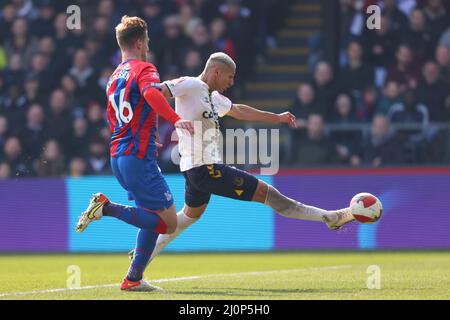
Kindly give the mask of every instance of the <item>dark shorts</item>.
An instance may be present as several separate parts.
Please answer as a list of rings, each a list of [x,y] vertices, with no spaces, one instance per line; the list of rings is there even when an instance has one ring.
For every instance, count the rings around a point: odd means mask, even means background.
[[[234,167],[222,164],[213,164],[211,165],[205,165],[188,170],[183,172],[185,179],[185,203],[190,207],[197,207],[208,203],[212,194],[244,201],[251,201],[258,185],[258,179],[252,175]]]

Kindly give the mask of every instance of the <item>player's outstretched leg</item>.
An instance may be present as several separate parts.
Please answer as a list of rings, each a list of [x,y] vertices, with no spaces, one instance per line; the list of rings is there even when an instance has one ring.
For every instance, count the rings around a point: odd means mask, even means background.
[[[307,205],[287,197],[281,193],[275,188],[273,186],[269,185],[262,181],[259,181],[253,200],[263,203],[269,206],[281,215],[290,218],[313,221],[325,222],[330,229],[335,230],[340,229],[345,224],[354,220],[354,218],[349,208],[345,208],[338,210],[326,210],[312,206]]]
[[[126,206],[110,202],[108,198],[103,193],[96,193],[91,199],[88,208],[84,211],[80,217],[75,230],[79,233],[85,230],[88,225],[93,221],[101,219],[104,216],[109,216],[114,217],[134,226],[144,229],[148,229],[161,234],[166,233],[167,226],[163,219],[159,216],[157,212],[142,208]]]

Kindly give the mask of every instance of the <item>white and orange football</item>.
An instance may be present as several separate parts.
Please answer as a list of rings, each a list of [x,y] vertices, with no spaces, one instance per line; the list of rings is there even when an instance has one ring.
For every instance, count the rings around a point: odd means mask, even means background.
[[[360,193],[355,195],[352,199],[350,203],[351,212],[355,219],[361,223],[371,223],[375,222],[380,219],[383,210],[381,202],[377,197],[372,194],[368,193]]]

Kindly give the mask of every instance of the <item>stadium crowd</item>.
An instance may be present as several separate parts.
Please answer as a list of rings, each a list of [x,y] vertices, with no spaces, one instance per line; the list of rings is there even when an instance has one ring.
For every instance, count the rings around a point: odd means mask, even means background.
[[[310,59],[313,76],[311,81],[300,84],[290,110],[298,117],[298,123],[301,129],[293,133],[290,161],[291,165],[310,165],[325,164],[378,167],[382,165],[433,164],[450,164],[450,2],[439,0],[340,0],[340,49],[338,67],[322,60],[323,50],[313,50]],[[365,26],[368,16],[364,14],[369,5],[379,5],[381,9],[380,27],[372,30]]]
[[[105,89],[108,78],[121,59],[114,35],[114,28],[123,14],[142,16],[149,25],[151,60],[158,68],[163,80],[185,75],[198,75],[211,52],[224,51],[239,62],[236,88],[231,94],[238,98],[257,58],[263,55],[283,17],[283,8],[274,0],[243,1],[237,0],[124,0],[76,1],[82,9],[81,29],[68,30],[66,8],[73,2],[64,0],[8,0],[0,3],[0,179],[34,176],[73,176],[110,174],[108,142],[111,136],[105,119]],[[320,52],[316,53],[312,80],[299,86],[290,110],[298,117],[300,130],[293,131],[295,151],[284,165],[363,165],[378,166],[388,164],[423,163],[450,163],[450,7],[441,0],[384,0],[380,30],[367,30],[363,14],[365,7],[378,1],[340,0],[340,37],[341,49],[338,69],[320,59]],[[159,160],[163,168],[176,170],[166,155]],[[160,120],[161,137],[168,137],[169,126]],[[397,124],[414,124],[403,132],[391,128]],[[442,131],[431,125],[437,122],[449,124]],[[369,132],[362,130],[367,123],[372,123]],[[167,147],[170,141],[161,141]]]
[[[258,2],[234,0],[121,0],[79,1],[59,0],[7,0],[0,3],[0,179],[13,177],[70,175],[74,176],[107,174],[111,172],[109,161],[109,145],[110,134],[105,118],[105,89],[109,75],[121,61],[120,52],[115,39],[115,28],[124,14],[140,16],[148,23],[151,55],[149,60],[157,66],[162,79],[170,79],[183,75],[199,75],[208,56],[214,51],[224,51],[239,62],[241,66],[236,80],[238,89],[242,86],[251,68],[256,52],[262,52],[278,21],[280,9],[275,0],[263,0]],[[81,28],[69,29],[66,23],[68,16],[66,9],[74,3],[81,8]],[[161,131],[165,130],[164,123],[160,123]]]

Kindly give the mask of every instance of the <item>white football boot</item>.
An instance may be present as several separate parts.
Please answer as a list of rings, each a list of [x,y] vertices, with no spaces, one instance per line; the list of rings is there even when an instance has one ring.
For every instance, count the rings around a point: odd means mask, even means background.
[[[79,218],[78,222],[76,226],[76,233],[80,233],[85,230],[88,225],[93,221],[101,219],[103,215],[103,206],[110,201],[103,193],[98,193],[93,195],[90,201],[88,208],[82,214]]]
[[[137,281],[131,281],[125,278],[122,283],[120,287],[120,289],[124,291],[145,292],[158,291],[162,291],[163,289],[157,286],[149,284],[148,282],[142,279],[143,280]]]
[[[346,208],[339,210],[335,211],[336,217],[336,219],[331,220],[329,217],[325,216],[323,218],[323,222],[327,223],[328,228],[332,230],[338,230],[344,225],[350,222],[355,220],[355,219],[351,212],[351,208]]]

